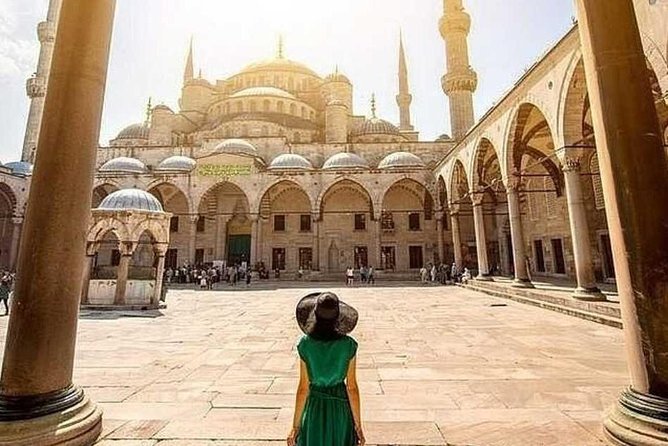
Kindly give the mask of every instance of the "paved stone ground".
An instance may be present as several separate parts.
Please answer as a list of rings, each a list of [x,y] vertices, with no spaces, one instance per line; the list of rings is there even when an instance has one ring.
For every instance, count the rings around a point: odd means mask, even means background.
[[[354,335],[360,343],[359,361],[364,417],[369,445],[584,446],[603,444],[600,432],[600,417],[627,382],[620,330],[454,287],[394,286],[386,288],[333,289],[360,310],[361,322]],[[266,446],[282,444],[290,425],[297,376],[295,344],[300,335],[293,318],[293,307],[305,288],[198,292],[182,290],[169,292],[167,309],[152,314],[84,313],[81,320],[75,379],[105,411],[105,427],[100,446]],[[0,331],[4,340],[7,318],[1,318]]]

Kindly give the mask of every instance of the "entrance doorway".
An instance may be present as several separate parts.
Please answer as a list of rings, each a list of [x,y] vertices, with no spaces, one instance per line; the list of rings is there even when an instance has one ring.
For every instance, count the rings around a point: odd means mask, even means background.
[[[615,279],[615,270],[613,257],[611,243],[609,234],[601,234],[599,240],[600,244],[603,263],[603,272],[606,279]]]
[[[249,262],[250,258],[251,244],[251,235],[230,235],[228,239],[228,251],[227,256],[228,264],[238,264],[240,265],[244,262]]]
[[[544,256],[543,245],[542,240],[534,240],[534,244],[535,266],[536,272],[545,273],[545,261]]]
[[[557,274],[566,274],[565,257],[564,259],[563,243],[561,239],[552,239],[551,242],[554,260],[554,272]]]
[[[391,246],[383,246],[381,250],[381,269],[386,270],[394,270],[396,263],[396,251],[395,247]]]

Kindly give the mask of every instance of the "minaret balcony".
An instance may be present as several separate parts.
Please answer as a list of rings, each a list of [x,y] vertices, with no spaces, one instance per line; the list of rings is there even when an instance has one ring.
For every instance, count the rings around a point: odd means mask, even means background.
[[[55,39],[56,32],[55,27],[52,23],[47,21],[43,21],[38,24],[37,30],[38,38],[40,43],[53,42]]]
[[[26,85],[26,91],[27,95],[31,98],[42,97],[45,95],[45,90],[46,90],[44,81],[40,78],[36,77],[32,77],[27,80]]]
[[[458,11],[460,12],[448,13],[441,18],[439,23],[439,27],[442,37],[447,40],[450,35],[457,33],[469,34],[471,27],[471,19],[469,14],[464,11]]]
[[[442,77],[442,83],[443,91],[447,94],[458,91],[467,91],[474,92],[477,88],[478,79],[476,74],[471,67],[465,67],[467,68],[454,70]]]

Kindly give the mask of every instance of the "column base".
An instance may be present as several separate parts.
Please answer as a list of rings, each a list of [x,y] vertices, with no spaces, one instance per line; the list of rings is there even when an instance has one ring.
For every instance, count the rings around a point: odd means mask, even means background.
[[[475,277],[475,279],[476,281],[480,281],[487,282],[493,281],[493,277],[490,275],[483,275],[481,274]]]
[[[643,394],[630,389],[622,393],[618,402],[607,415],[603,423],[605,435],[610,444],[617,446],[665,446],[668,442],[668,400],[654,396]]]
[[[533,284],[530,279],[519,279],[515,278],[511,286],[514,288],[535,288]]]
[[[572,297],[578,300],[587,301],[606,301],[607,299],[605,295],[601,292],[599,288],[595,287],[591,288],[587,288],[577,287]]]
[[[100,435],[102,428],[102,411],[84,395],[78,403],[70,407],[44,416],[28,419],[0,422],[0,446],[61,446],[85,446],[92,445]]]

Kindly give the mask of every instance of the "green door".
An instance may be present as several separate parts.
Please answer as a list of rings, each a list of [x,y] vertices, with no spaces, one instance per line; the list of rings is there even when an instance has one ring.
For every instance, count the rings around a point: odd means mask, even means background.
[[[242,262],[250,262],[251,240],[251,235],[230,235],[228,241],[228,264],[242,264]]]

